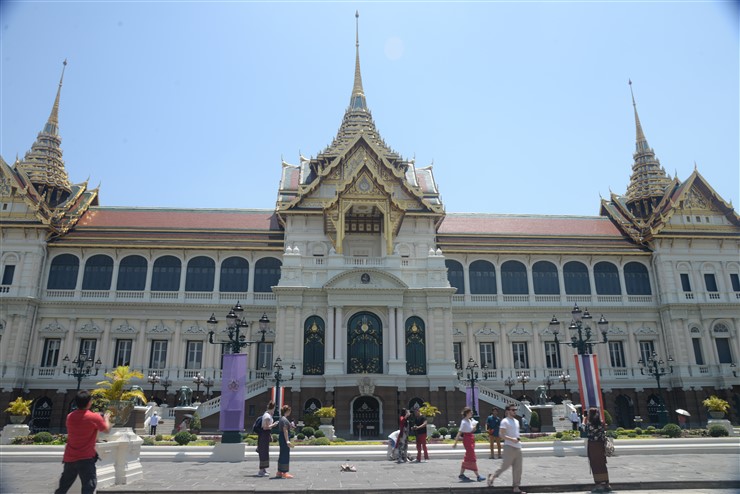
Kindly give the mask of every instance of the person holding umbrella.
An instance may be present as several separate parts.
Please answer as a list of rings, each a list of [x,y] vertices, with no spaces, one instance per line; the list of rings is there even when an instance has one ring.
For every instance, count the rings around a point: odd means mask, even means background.
[[[690,413],[687,411],[683,409],[676,409],[675,412],[677,414],[678,424],[681,428],[682,429],[686,429],[687,427],[687,417],[690,417]]]

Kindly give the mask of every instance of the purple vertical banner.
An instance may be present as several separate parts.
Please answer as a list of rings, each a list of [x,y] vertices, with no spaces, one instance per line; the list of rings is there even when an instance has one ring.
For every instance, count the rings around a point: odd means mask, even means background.
[[[221,393],[219,430],[223,431],[244,431],[244,423],[246,392],[247,362],[247,354],[240,354],[227,354],[223,356],[222,382]]]
[[[472,409],[478,414],[480,414],[479,405],[478,395],[477,388],[468,386],[466,389],[466,405]]]

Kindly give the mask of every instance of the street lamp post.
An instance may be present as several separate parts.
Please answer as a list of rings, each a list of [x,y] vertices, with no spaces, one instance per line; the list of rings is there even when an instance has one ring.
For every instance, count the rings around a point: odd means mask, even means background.
[[[525,386],[529,381],[530,380],[530,376],[523,372],[521,372],[517,374],[517,380],[522,386],[522,394],[526,399],[525,390]]]
[[[103,365],[99,357],[94,363],[91,356],[88,356],[84,353],[80,353],[72,362],[73,365],[68,368],[69,358],[67,354],[63,360],[64,365],[62,372],[77,379],[77,387],[76,392],[79,392],[82,379],[86,377],[98,375],[99,369]]]
[[[551,331],[554,335],[556,345],[566,345],[576,349],[579,355],[591,354],[593,345],[598,344],[604,344],[608,343],[608,322],[602,314],[597,324],[598,328],[602,335],[603,341],[592,341],[592,329],[590,325],[592,318],[587,308],[584,312],[576,304],[571,312],[572,316],[572,320],[568,328],[569,331],[574,331],[569,341],[559,342],[560,323],[554,315],[549,324]]]
[[[559,376],[559,380],[562,384],[563,382],[564,392],[564,400],[567,399],[567,383],[571,380],[570,375],[564,372]]]
[[[512,389],[515,384],[516,384],[516,380],[513,377],[509,376],[504,381],[504,385],[508,387],[509,388],[508,393],[511,397],[512,393]]]
[[[259,342],[247,340],[246,331],[249,326],[243,314],[244,310],[239,302],[226,314],[227,326],[224,332],[225,339],[214,339],[218,321],[213,313],[208,320],[208,342],[212,344],[221,345],[227,349],[228,353],[223,355],[224,362],[222,376],[222,394],[219,427],[223,431],[222,443],[241,443],[241,432],[244,428],[244,408],[245,390],[247,375],[247,366],[246,355],[240,355],[241,349]],[[260,342],[264,342],[270,320],[263,314],[259,321],[262,336]],[[225,408],[226,406],[230,407],[227,415]],[[243,382],[243,386],[238,384]]]
[[[550,399],[551,395],[551,386],[555,383],[549,375],[548,375],[544,381],[543,383],[547,388],[547,400],[553,401]]]
[[[161,379],[160,376],[158,376],[156,372],[152,372],[152,373],[148,375],[148,379],[147,380],[151,385],[152,386],[151,393],[151,400],[153,401],[155,397],[154,391],[155,389],[155,385],[159,383],[160,383]]]
[[[193,378],[193,383],[196,384],[196,399],[199,403],[201,401],[200,398],[199,387],[207,380],[199,373],[197,373]]]
[[[281,393],[280,394],[281,383],[293,380],[296,368],[295,364],[291,364],[290,369],[291,373],[290,378],[284,378],[282,372],[284,368],[282,364],[282,360],[279,355],[274,362],[273,366],[273,377],[276,383],[275,390],[276,402],[277,400],[275,414],[279,417],[281,412],[280,409],[283,404],[280,399]]]
[[[207,401],[209,399],[211,394],[210,390],[214,385],[214,379],[212,378],[207,378],[203,383],[203,384],[206,389],[206,397]]]
[[[164,402],[167,406],[168,401],[167,396],[167,392],[168,388],[172,385],[172,381],[168,378],[163,378],[160,383],[161,385],[164,389]]]
[[[673,372],[672,364],[673,360],[669,354],[668,359],[668,370],[666,370],[664,361],[660,359],[657,353],[654,350],[646,362],[641,357],[638,361],[642,375],[648,375],[656,379],[658,395],[660,402],[658,407],[659,425],[665,425],[668,420],[668,413],[666,409],[662,395],[662,391],[660,383],[660,378]]]
[[[476,361],[471,357],[470,357],[462,375],[463,380],[468,382],[471,393],[471,406],[473,413],[473,418],[479,422],[479,412],[476,408],[475,384],[479,381],[487,380],[488,376],[484,373],[482,378],[478,371],[479,367]],[[479,432],[480,424],[477,425],[476,432]],[[481,368],[482,370],[486,369],[485,363]]]

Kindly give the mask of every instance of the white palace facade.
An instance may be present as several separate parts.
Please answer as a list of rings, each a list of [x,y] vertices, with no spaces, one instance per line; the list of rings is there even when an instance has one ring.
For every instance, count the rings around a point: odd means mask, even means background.
[[[268,399],[272,362],[280,356],[286,379],[295,364],[294,379],[285,382],[285,400],[299,417],[314,406],[334,404],[338,411],[335,426],[339,436],[372,435],[386,434],[396,428],[398,409],[426,400],[443,410],[439,423],[457,419],[465,400],[465,367],[471,358],[478,364],[483,412],[509,398],[535,400],[534,389],[550,379],[550,399],[578,398],[571,346],[557,345],[549,324],[553,315],[567,323],[573,304],[609,320],[608,343],[593,345],[598,356],[605,404],[618,425],[631,426],[636,415],[648,422],[657,422],[657,402],[691,411],[693,423],[707,420],[700,400],[715,393],[732,403],[731,419],[737,420],[740,403],[736,363],[740,355],[740,216],[696,170],[685,180],[668,177],[648,144],[635,107],[636,143],[631,177],[625,193],[602,200],[599,216],[568,216],[450,213],[442,202],[432,167],[418,167],[389,147],[377,131],[363,91],[358,46],[351,100],[333,142],[314,158],[283,164],[275,209],[258,210],[164,209],[101,206],[97,189],[70,182],[63,162],[58,124],[61,82],[48,120],[25,156],[12,164],[0,159],[0,408],[19,395],[33,399],[35,428],[60,430],[78,381],[62,371],[81,353],[101,362],[101,373],[123,364],[145,373],[139,385],[151,394],[146,376],[155,373],[171,382],[166,394],[159,383],[153,393],[174,406],[174,392],[200,374],[216,383],[200,390],[203,402],[218,404],[222,346],[209,344],[206,321],[213,312],[225,329],[224,315],[239,301],[248,322],[250,382],[246,421],[250,424]],[[640,364],[656,353],[671,371],[660,379],[642,374]],[[217,414],[204,413],[204,428],[216,429]],[[88,376],[81,384],[89,389],[101,378]],[[262,315],[271,320],[266,332],[259,332]],[[562,324],[559,339],[568,341],[567,324]],[[594,325],[594,342],[603,339]]]

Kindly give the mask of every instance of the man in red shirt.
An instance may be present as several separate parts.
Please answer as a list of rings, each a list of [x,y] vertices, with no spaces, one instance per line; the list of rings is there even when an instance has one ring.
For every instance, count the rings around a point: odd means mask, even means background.
[[[92,403],[90,392],[82,389],[75,397],[76,410],[68,414],[66,424],[68,434],[63,459],[64,468],[55,494],[65,494],[79,475],[82,486],[81,490],[82,494],[94,494],[97,485],[96,466],[97,453],[95,447],[97,436],[99,431],[109,432],[112,426],[110,420],[110,411],[103,416],[90,410]]]

